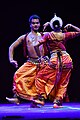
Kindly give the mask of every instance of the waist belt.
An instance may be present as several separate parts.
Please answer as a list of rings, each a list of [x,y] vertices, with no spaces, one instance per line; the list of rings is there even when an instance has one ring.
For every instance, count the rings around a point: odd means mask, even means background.
[[[35,58],[31,58],[31,57],[27,59],[27,61],[32,62],[36,64],[37,64],[41,63],[41,59],[44,59],[45,62],[48,62],[49,61],[49,57],[47,56],[42,56],[44,57]]]
[[[56,53],[58,58],[59,63],[58,61],[58,68],[60,72],[62,69],[62,59],[61,61],[62,51],[60,50],[54,50],[56,51],[51,51],[50,54]]]

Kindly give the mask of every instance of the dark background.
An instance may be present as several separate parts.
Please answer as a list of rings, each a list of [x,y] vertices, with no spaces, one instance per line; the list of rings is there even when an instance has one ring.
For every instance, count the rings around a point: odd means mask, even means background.
[[[41,18],[41,24],[43,24],[48,21],[50,21],[51,18],[53,18],[55,12],[59,18],[60,16],[63,20],[65,26],[68,23],[70,23],[80,27],[80,4],[78,3],[80,2],[67,0],[62,2],[63,1],[47,0],[20,0],[22,1],[16,0],[2,0],[4,1],[0,2],[0,100],[1,102],[5,102],[6,101],[5,98],[6,96],[11,97],[13,96],[12,89],[12,83],[13,75],[16,70],[9,62],[8,57],[8,50],[11,43],[15,41],[20,35],[24,34],[30,30],[29,28],[28,19],[32,14],[38,14]],[[68,93],[71,101],[80,101],[80,37],[77,37],[77,38],[67,42],[67,51],[71,56],[73,60],[74,66],[70,80],[68,87]],[[16,49],[15,56],[15,57],[18,61],[20,67],[24,61],[22,47],[21,45],[20,47]]]

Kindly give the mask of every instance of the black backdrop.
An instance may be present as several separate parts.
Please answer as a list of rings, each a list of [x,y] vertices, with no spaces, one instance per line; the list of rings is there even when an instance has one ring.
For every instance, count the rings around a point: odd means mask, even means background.
[[[42,21],[41,20],[42,24],[49,20],[53,17],[54,13],[57,13],[57,16],[60,16],[63,20],[65,26],[67,23],[71,23],[79,27],[80,27],[80,9],[79,2],[75,1],[67,1],[67,0],[63,2],[62,1],[46,0],[20,0],[22,1],[16,0],[3,0],[0,4],[0,100],[1,102],[5,102],[5,96],[12,97],[13,93],[12,92],[12,83],[13,75],[16,70],[9,62],[8,57],[8,50],[11,43],[15,41],[20,35],[24,34],[30,30],[29,28],[28,19],[32,14],[37,14],[41,17]],[[80,101],[80,37],[79,37],[75,39],[67,42],[67,50],[71,56],[73,60],[74,64],[74,68],[72,72],[72,73],[68,87],[68,91],[71,101]],[[19,67],[24,61],[23,56],[21,48],[22,46],[16,49],[15,56],[19,63]]]

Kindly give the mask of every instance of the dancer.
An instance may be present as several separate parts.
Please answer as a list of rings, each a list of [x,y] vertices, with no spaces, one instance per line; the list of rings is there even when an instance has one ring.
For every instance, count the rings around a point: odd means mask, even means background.
[[[73,67],[73,64],[72,59],[68,53],[67,53],[65,45],[67,40],[72,39],[80,35],[80,29],[77,27],[71,24],[68,24],[63,28],[68,29],[70,27],[74,28],[77,32],[63,32],[61,29],[63,25],[63,22],[61,18],[56,16],[56,13],[49,23],[48,23],[53,30],[54,31],[48,32],[44,35],[42,40],[39,40],[37,45],[35,46],[36,48],[45,42],[47,43],[48,48],[50,52],[50,59],[48,65],[45,66],[44,69],[40,70],[37,75],[36,78],[35,83],[36,81],[36,87],[38,94],[39,94],[44,97],[46,96],[47,98],[51,93],[53,98],[54,99],[50,98],[53,100],[53,107],[55,108],[62,107],[63,99],[65,97],[67,89],[68,84],[70,79],[71,71]]]
[[[22,35],[13,43],[11,45],[9,48],[9,59],[10,63],[14,65],[18,69],[15,73],[13,79],[13,88],[14,98],[10,98],[6,97],[7,100],[11,102],[13,102],[17,104],[21,103],[20,102],[19,98],[22,98],[28,100],[33,101],[31,105],[31,107],[38,107],[37,103],[43,105],[44,105],[44,101],[40,101],[42,100],[38,99],[38,95],[36,91],[35,82],[35,77],[39,70],[43,68],[43,64],[45,63],[46,65],[48,58],[48,56],[45,56],[44,52],[44,48],[43,45],[38,48],[40,49],[35,49],[34,47],[41,38],[42,40],[42,35],[39,31],[38,33],[40,26],[40,17],[37,15],[32,15],[31,17],[30,15],[29,22],[31,30],[29,33]],[[14,60],[14,50],[23,42],[24,44],[24,51],[26,58],[26,62],[19,68],[18,68],[18,64],[16,60]],[[27,50],[27,55],[26,53]],[[45,53],[47,53],[46,51]],[[38,55],[36,54],[38,53]],[[45,47],[46,49],[46,46]],[[36,52],[37,50],[37,53]]]

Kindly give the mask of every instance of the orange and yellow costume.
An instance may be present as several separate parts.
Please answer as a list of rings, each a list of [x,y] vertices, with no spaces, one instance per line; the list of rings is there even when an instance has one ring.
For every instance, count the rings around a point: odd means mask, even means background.
[[[68,85],[71,73],[71,68],[72,70],[73,66],[72,60],[70,56],[66,51],[65,44],[68,39],[71,39],[76,37],[80,35],[80,32],[68,32],[64,33],[60,32],[48,32],[50,33],[46,33],[43,37],[43,40],[39,41],[40,44],[44,42],[47,42],[50,52],[51,55],[50,60],[48,64],[48,65],[45,66],[44,69],[40,70],[37,75],[35,81],[38,94],[42,95],[46,98],[47,96],[51,94],[52,96],[51,100],[56,99],[63,100],[64,96],[65,97],[67,89],[67,85]]]
[[[28,58],[27,62],[26,62],[16,71],[14,75],[13,86],[13,92],[18,96],[24,99],[31,100],[36,99],[34,98],[38,98],[38,94],[36,90],[35,83],[35,78],[39,70],[40,70],[45,66],[43,64],[45,62],[46,65],[47,61],[47,56],[42,58],[43,60],[44,62],[43,63],[41,63],[39,59]]]

